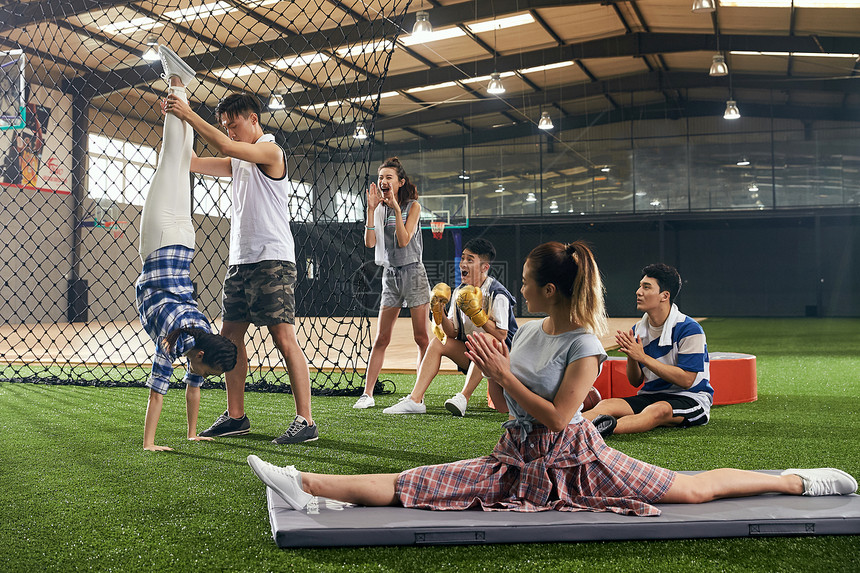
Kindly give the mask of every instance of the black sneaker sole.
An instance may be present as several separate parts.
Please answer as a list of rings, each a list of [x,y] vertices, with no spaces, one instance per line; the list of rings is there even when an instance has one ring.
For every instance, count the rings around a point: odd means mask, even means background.
[[[319,439],[318,437],[315,437],[300,441],[286,441],[282,442],[275,439],[270,443],[280,445],[288,445],[305,443],[315,441]]]
[[[246,430],[237,430],[234,432],[225,432],[222,434],[212,434],[209,438],[222,438],[228,436],[243,436],[251,433],[251,427]]]
[[[240,430],[229,432],[214,434],[208,434],[204,432],[198,435],[204,437],[225,437],[234,436],[245,435],[250,433],[250,428],[248,429]]]
[[[461,412],[457,406],[451,403],[446,402],[445,405],[446,410],[456,417],[464,417],[464,413]]]

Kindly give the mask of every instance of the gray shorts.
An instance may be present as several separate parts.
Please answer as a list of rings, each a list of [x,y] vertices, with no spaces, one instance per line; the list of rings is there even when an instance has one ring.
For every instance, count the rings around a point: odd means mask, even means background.
[[[282,323],[295,324],[295,300],[294,289],[297,278],[296,264],[288,261],[260,261],[262,262],[229,266],[224,283],[222,299],[223,320],[235,322],[250,322],[258,326],[268,326]]]
[[[404,307],[413,308],[430,303],[430,287],[425,268],[421,261],[400,267],[387,267],[383,270],[381,307]]]

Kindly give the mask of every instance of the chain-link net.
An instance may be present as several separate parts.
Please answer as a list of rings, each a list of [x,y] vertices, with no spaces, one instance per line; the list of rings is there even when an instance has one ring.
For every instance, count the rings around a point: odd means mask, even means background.
[[[252,93],[262,102],[262,126],[285,149],[291,190],[290,205],[297,257],[296,330],[311,367],[314,392],[350,392],[360,387],[370,344],[371,287],[367,275],[368,250],[363,247],[364,195],[371,166],[372,136],[383,84],[409,1],[154,0],[133,2],[104,0],[6,2],[0,9],[2,113],[0,144],[4,151],[0,206],[0,377],[84,384],[135,385],[146,381],[153,345],[138,321],[133,284],[142,268],[137,251],[140,212],[158,160],[162,130],[160,100],[167,92],[160,61],[150,50],[166,44],[197,72],[197,83],[187,91],[192,108],[213,125],[217,101],[232,92]],[[230,218],[230,180],[194,175],[192,181],[197,246],[191,272],[200,309],[219,326],[222,283],[227,267]],[[288,387],[284,361],[265,330],[252,327],[247,338],[252,384]],[[195,152],[202,157],[217,154],[198,138]]]

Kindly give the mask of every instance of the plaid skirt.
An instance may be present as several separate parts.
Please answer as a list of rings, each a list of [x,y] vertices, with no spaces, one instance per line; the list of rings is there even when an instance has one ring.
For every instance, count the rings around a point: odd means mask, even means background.
[[[652,505],[664,495],[675,480],[675,472],[642,462],[607,446],[590,421],[570,425],[562,432],[555,433],[542,426],[536,426],[523,442],[519,442],[520,429],[511,428],[503,435],[491,455],[474,459],[417,468],[400,473],[396,483],[396,494],[404,507],[440,510],[462,510],[479,507],[486,511],[512,511],[533,512],[550,510],[571,511],[605,511],[643,516],[657,516],[661,511]]]

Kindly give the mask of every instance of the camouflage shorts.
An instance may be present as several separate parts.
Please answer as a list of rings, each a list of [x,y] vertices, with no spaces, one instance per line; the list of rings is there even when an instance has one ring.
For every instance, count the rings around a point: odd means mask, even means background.
[[[257,263],[234,265],[229,266],[224,283],[222,299],[222,312],[224,321],[243,322],[250,322],[258,326],[268,326],[282,323],[295,324],[295,301],[294,288],[297,278],[297,271],[294,263],[286,261],[262,261]]]

